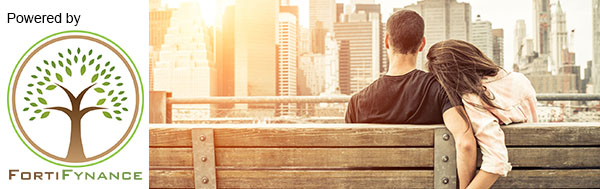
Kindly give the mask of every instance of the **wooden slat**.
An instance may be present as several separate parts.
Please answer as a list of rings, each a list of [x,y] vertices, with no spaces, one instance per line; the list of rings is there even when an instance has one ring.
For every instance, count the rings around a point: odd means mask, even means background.
[[[421,126],[401,125],[329,124],[308,126],[304,125],[288,125],[284,124],[262,125],[251,125],[241,124],[239,125],[152,125],[150,129],[150,146],[191,146],[190,128],[204,128],[211,127],[215,128],[216,146],[370,146],[433,146],[433,128],[441,126]],[[600,125],[596,123],[550,123],[540,124],[522,123],[502,127],[506,135],[506,146],[600,146]]]
[[[323,146],[433,146],[433,128],[442,126],[386,125],[367,125],[369,124],[341,125],[332,124],[324,125],[291,125],[280,124],[276,125],[267,125],[260,127],[256,125],[176,125],[181,127],[174,127],[174,126],[162,128],[158,125],[154,126],[150,129],[150,147],[171,146],[190,147],[191,143],[190,128],[202,128],[210,127],[214,128],[215,140],[215,147],[222,147],[230,146],[237,147],[276,147],[283,146],[290,147]]]
[[[521,148],[509,147],[508,149],[509,161],[513,167],[545,168],[591,168],[600,167],[600,147],[573,147],[569,148],[563,147],[547,147],[541,148],[531,147]],[[481,157],[482,155],[480,150],[478,150],[478,160],[477,165],[480,166],[482,161]]]
[[[293,187],[302,188],[347,188],[351,187],[356,188],[433,188],[433,171],[346,171],[342,170],[338,171],[262,171],[240,170],[217,170],[218,188],[289,188]],[[509,173],[508,177],[501,177],[492,188],[594,188],[600,186],[600,169],[554,170],[516,170]],[[150,170],[150,188],[194,188],[193,170]]]
[[[596,147],[588,147],[584,148],[508,148],[509,156],[509,160],[514,167],[532,167],[555,168],[577,168],[596,167],[600,167],[600,148]]]
[[[412,171],[408,170],[394,171],[347,171],[343,170],[337,171],[258,171],[232,170],[223,170],[217,172],[218,180],[218,187],[223,188],[416,188],[432,188],[433,171]]]
[[[217,166],[222,167],[262,167],[285,168],[359,168],[378,167],[433,167],[433,148],[217,148]]]
[[[336,170],[328,171],[298,170],[296,171],[272,170],[217,170],[217,187],[220,188],[432,188],[433,171],[425,170],[409,170],[377,171]],[[150,170],[150,188],[194,188],[193,170]]]
[[[432,149],[422,148],[385,148],[365,149],[361,148],[349,149],[342,148],[320,149],[293,148],[289,149],[264,148],[260,149],[238,148],[217,148],[217,166],[250,167],[271,166],[326,167],[432,167]],[[509,148],[509,160],[513,167],[565,168],[575,168],[600,167],[600,147],[591,147],[569,148],[559,147],[561,148]],[[150,148],[150,167],[193,167],[191,148]],[[478,153],[478,165],[481,165],[481,152]]]
[[[149,187],[152,188],[194,188],[194,173],[192,169],[187,170],[149,170]]]
[[[192,148],[149,148],[149,165],[152,167],[189,167],[189,168],[193,167],[193,159]]]
[[[243,129],[215,129],[216,146],[433,146],[433,130],[428,128],[410,127],[405,128],[401,127],[393,127],[391,128],[292,128],[270,129],[255,129],[251,128]]]
[[[521,124],[515,124],[501,127],[506,135],[506,145],[509,146],[579,146],[583,145],[590,146],[600,146],[600,127],[599,123],[554,123],[536,124],[525,123]]]
[[[216,165],[220,168],[228,167],[233,168],[355,168],[378,167],[433,167],[433,148],[216,148]],[[150,148],[150,167],[192,167],[192,150],[189,148]]]
[[[163,128],[159,127],[151,127],[149,131],[149,147],[171,147],[175,146],[182,147],[190,147],[190,149],[192,145],[191,134],[191,128],[172,128],[167,127]]]
[[[577,169],[573,170],[515,170],[509,173],[507,177],[501,177],[493,186],[493,188],[595,188],[600,187],[600,169]]]

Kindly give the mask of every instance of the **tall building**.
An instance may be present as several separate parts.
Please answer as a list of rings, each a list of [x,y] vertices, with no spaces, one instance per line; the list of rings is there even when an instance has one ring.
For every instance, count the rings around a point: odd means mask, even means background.
[[[310,33],[310,29],[300,26],[299,25],[300,29],[299,38],[298,44],[299,42],[299,54],[310,53],[311,46],[310,37],[311,37]]]
[[[534,51],[535,51],[541,54],[548,54],[550,50],[549,48],[550,42],[551,17],[550,0],[533,0],[533,29]]]
[[[514,50],[513,54],[514,58],[513,63],[514,65],[518,65],[520,63],[520,59],[525,50],[526,49],[523,49],[525,41],[524,42],[526,35],[526,28],[525,21],[521,19],[516,21],[515,26],[514,33],[513,50]]]
[[[325,89],[325,67],[326,63],[325,55],[319,54],[306,53],[299,56],[298,76],[297,85],[298,95],[303,96],[317,96],[322,93]],[[298,116],[323,116],[317,114],[315,108],[317,104],[313,103],[298,103],[297,106],[298,112]]]
[[[332,32],[336,18],[336,4],[335,0],[309,0],[309,24],[311,32],[311,49],[313,53],[318,53],[322,54],[325,50],[325,39],[327,32]]]
[[[593,17],[593,38],[592,36],[593,42],[593,56],[592,75],[593,91],[596,93],[600,93],[600,0],[594,0],[592,1]]]
[[[340,87],[343,94],[350,94],[358,91],[367,86],[373,81],[379,77],[380,73],[380,60],[381,54],[380,49],[381,45],[380,41],[381,35],[380,18],[378,13],[368,13],[364,11],[358,12],[344,12],[342,22],[336,23],[334,29],[335,33],[335,37],[338,42],[339,46]],[[350,85],[345,85],[347,83]]]
[[[380,71],[380,75],[384,75],[387,71],[389,66],[389,61],[387,56],[387,52],[385,49],[385,26],[386,24],[381,22],[381,8],[380,4],[369,3],[367,4],[368,1],[363,1],[362,4],[350,4],[350,6],[354,6],[354,12],[364,12],[368,14],[374,13],[379,15],[379,19],[380,27],[379,29],[380,33],[380,39],[379,37],[380,43],[380,59],[379,57],[380,63],[379,62],[380,67],[379,69]]]
[[[308,53],[300,56],[299,59],[297,88],[299,96],[317,96],[325,90],[325,56],[322,54],[314,54]]]
[[[492,33],[492,26],[491,22],[487,21],[481,20],[480,15],[477,15],[477,19],[472,23],[472,38],[471,42],[483,52],[490,60],[494,60],[493,47],[494,41]]]
[[[493,40],[493,59],[494,63],[495,63],[501,67],[504,67],[504,36],[503,29],[494,29],[492,30]]]
[[[234,67],[235,61],[235,5],[225,6],[222,15],[222,17],[218,23],[221,27],[217,27],[216,36],[216,57],[215,66],[217,71],[216,78],[217,87],[216,88],[217,91],[215,96],[235,96],[235,71]],[[228,111],[222,111],[224,110],[233,108],[235,104],[217,104],[215,109],[221,110],[215,113],[213,117],[226,117]]]
[[[580,90],[578,87],[582,81],[579,78],[579,66],[568,67],[564,67],[558,74],[554,75],[548,71],[548,67],[551,62],[549,55],[538,55],[536,51],[532,55],[528,55],[526,60],[524,64],[519,65],[519,72],[523,73],[527,78],[531,81],[532,85],[537,93],[576,93]]]
[[[154,69],[159,56],[159,51],[156,51],[153,46],[149,46],[150,50],[149,48],[149,89],[150,91],[154,91]]]
[[[189,98],[194,97],[211,96],[215,91],[215,79],[210,77],[215,75],[213,49],[213,38],[212,33],[204,24],[200,13],[201,9],[199,4],[195,2],[181,3],[181,7],[174,11],[160,51],[160,60],[156,62],[156,67],[154,68],[155,80],[155,90],[160,90],[172,92],[173,97],[185,97]],[[188,114],[187,118],[196,117],[206,117],[210,116],[210,105],[182,105],[194,109],[193,116]]]
[[[550,69],[553,74],[557,74],[559,69],[564,63],[562,55],[564,54],[564,50],[568,49],[567,36],[568,33],[566,27],[566,17],[563,11],[559,0],[552,13],[551,22],[550,46],[550,51],[552,60],[551,62]]]
[[[423,17],[425,24],[425,36],[427,42],[423,51],[418,57],[417,62],[417,69],[424,69],[424,65],[426,61],[426,55],[430,47],[434,44],[441,41],[449,39],[455,39],[467,41],[471,41],[471,7],[469,3],[459,2],[455,0],[422,0],[414,4],[404,7],[405,9],[409,9],[419,13]],[[398,9],[394,9],[396,12]]]
[[[151,10],[158,9],[162,7],[161,0],[149,0],[149,9]]]
[[[584,76],[582,80],[582,84],[584,88],[584,91],[582,92],[589,93],[594,92],[588,90],[589,86],[588,85],[590,84],[592,76],[592,60],[588,60],[590,61],[587,61],[586,67],[584,70]]]
[[[149,15],[149,45],[154,47],[159,52],[161,47],[164,42],[164,37],[170,25],[173,9],[161,8],[150,10]]]
[[[161,6],[161,0],[150,0],[149,21],[149,47],[150,45],[149,54],[149,87],[151,91],[154,90],[154,74],[153,70],[156,62],[159,61],[160,56],[159,55],[161,47],[164,42],[164,37],[170,25],[170,22],[173,9],[168,9]]]
[[[344,12],[344,3],[336,3],[336,23],[341,21],[341,16]]]
[[[298,21],[298,6],[281,6],[279,16],[278,54],[277,73],[277,96],[297,96],[297,74],[298,44],[298,34],[299,30]],[[296,103],[285,103],[283,104],[278,104],[276,115],[289,116],[295,115]]]
[[[235,3],[234,36],[235,40],[234,44],[235,52],[235,96],[275,96],[277,87],[277,58],[276,60],[277,52],[276,41],[278,38],[278,25],[279,1],[269,0],[254,0],[250,1],[244,0],[236,0]],[[237,104],[239,105],[235,105],[243,109],[244,105]]]
[[[333,33],[328,33],[326,37],[325,43],[325,47],[326,47],[324,56],[325,66],[324,73],[325,71],[325,86],[324,93],[329,94],[340,94],[339,75],[340,71],[339,70],[339,50],[338,46],[337,41]]]
[[[351,80],[350,63],[350,44],[349,40],[338,40],[339,56],[338,61],[339,59],[338,67],[339,65],[338,71],[339,69],[339,77],[340,93],[343,94],[350,95],[352,94],[350,80]]]

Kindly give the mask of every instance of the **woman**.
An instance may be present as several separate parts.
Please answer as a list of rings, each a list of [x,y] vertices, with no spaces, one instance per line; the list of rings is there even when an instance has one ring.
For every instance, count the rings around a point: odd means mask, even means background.
[[[508,155],[503,131],[500,129],[500,125],[507,125],[512,123],[529,122],[537,122],[536,111],[536,94],[529,80],[521,73],[508,72],[495,64],[476,47],[468,42],[457,40],[447,40],[435,44],[430,48],[427,57],[428,61],[427,66],[430,72],[434,74],[446,92],[452,104],[457,105],[464,104],[465,110],[459,113],[472,128],[482,153],[482,160],[481,169],[467,188],[488,188],[496,181],[499,176],[506,176],[512,167],[508,161]]]

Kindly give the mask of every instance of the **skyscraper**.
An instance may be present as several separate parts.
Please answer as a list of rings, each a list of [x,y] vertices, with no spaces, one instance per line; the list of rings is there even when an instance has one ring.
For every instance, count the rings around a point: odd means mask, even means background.
[[[378,13],[366,13],[365,11],[358,12],[345,12],[343,16],[347,19],[335,24],[335,37],[339,44],[340,87],[343,94],[350,94],[358,91],[367,86],[373,81],[379,77],[380,73],[380,49],[381,45],[380,40],[381,35],[380,18]],[[344,84],[349,83],[349,86]]]
[[[299,42],[299,54],[308,53],[310,53],[311,46],[310,39],[311,35],[310,34],[310,29],[300,26],[299,25],[300,29],[299,38],[298,44]]]
[[[359,12],[363,11],[368,14],[373,13],[378,14],[379,18],[380,28],[379,27],[380,35],[382,37],[379,38],[380,42],[380,59],[379,57],[380,63],[379,62],[380,67],[379,69],[381,75],[385,74],[387,72],[389,64],[388,61],[387,52],[385,49],[385,24],[381,22],[381,8],[380,4],[368,3],[369,4],[365,3],[368,1],[366,1],[361,4],[354,4],[354,5],[355,12]]]
[[[518,65],[520,63],[520,59],[522,55],[525,55],[524,51],[525,51],[524,47],[526,34],[526,28],[525,21],[523,20],[517,20],[515,24],[514,34],[513,49],[514,50],[513,54],[514,58],[513,63],[514,65]]]
[[[277,87],[277,69],[276,71],[277,62],[276,58],[277,54],[276,41],[278,38],[278,25],[279,1],[269,0],[254,0],[250,1],[244,0],[236,0],[235,5],[235,29],[234,33],[235,41],[235,96],[275,96]],[[238,107],[244,108],[243,104]]]
[[[563,64],[563,59],[562,55],[564,54],[564,50],[568,49],[567,36],[566,21],[566,17],[563,11],[559,0],[557,4],[552,13],[551,22],[550,48],[551,58],[551,62],[550,69],[553,74],[557,74],[559,69]]]
[[[549,53],[550,37],[551,19],[550,0],[533,0],[533,29],[534,51],[535,51],[543,55]]]
[[[600,0],[594,0],[592,1],[593,17],[593,38],[592,36],[593,42],[593,62],[592,77],[593,89],[595,93],[600,93]]]
[[[298,6],[281,6],[279,16],[278,54],[277,75],[277,96],[297,96],[297,69],[298,47],[298,34],[299,30],[298,25]],[[278,115],[287,116],[295,115],[296,103],[287,103],[285,104],[278,104],[277,113]]]
[[[471,42],[483,52],[490,60],[494,60],[493,47],[494,42],[492,32],[492,26],[491,22],[483,20],[481,20],[480,15],[477,15],[477,19],[472,23],[472,38]]]
[[[471,7],[469,3],[459,2],[455,0],[422,0],[414,4],[404,7],[405,9],[409,9],[417,12],[423,17],[425,24],[425,30],[426,44],[422,53],[418,56],[417,63],[417,69],[423,69],[426,61],[426,55],[430,47],[434,44],[441,41],[449,39],[455,39],[467,41],[471,41]]]
[[[216,81],[217,85],[216,89],[217,91],[215,96],[235,96],[235,68],[234,70],[235,61],[235,6],[233,5],[224,7],[222,19],[218,23],[221,27],[217,27],[216,36],[216,57],[215,66],[217,70]],[[222,111],[217,111],[214,117],[222,117],[228,115],[222,110],[232,108],[234,104],[217,104],[216,108]]]
[[[503,29],[494,29],[492,30],[493,40],[493,60],[498,66],[503,67],[504,67],[504,34]]]
[[[174,97],[195,97],[210,96],[215,92],[214,87],[216,87],[215,80],[211,78],[215,73],[213,53],[213,39],[211,33],[204,24],[201,18],[200,10],[200,5],[195,2],[181,3],[181,7],[174,11],[170,22],[170,26],[167,30],[164,41],[161,47],[160,55],[160,59],[156,64],[154,71],[155,77],[155,90],[171,91]],[[206,117],[210,116],[210,105],[184,105],[195,108],[197,111],[193,114],[198,117]]]
[[[164,37],[170,24],[171,17],[173,9],[168,9],[161,6],[161,0],[150,0],[149,21],[149,43],[150,47],[149,52],[150,55],[149,60],[149,87],[151,91],[154,90],[154,67],[156,62],[159,61],[159,55],[161,47],[164,42]]]
[[[330,94],[340,94],[339,75],[340,71],[339,70],[339,50],[337,41],[333,33],[328,33],[326,37],[325,43],[325,47],[326,47],[324,56],[325,62],[325,70],[324,68],[325,76],[325,93]]]
[[[335,0],[310,0],[309,5],[309,22],[311,33],[311,49],[313,53],[318,53],[322,54],[325,50],[325,42],[324,42],[327,32],[333,32],[333,26],[336,20],[336,4]]]
[[[323,92],[325,88],[325,55],[321,54],[312,54],[308,53],[300,56],[299,59],[297,89],[299,95],[304,96],[316,96]]]

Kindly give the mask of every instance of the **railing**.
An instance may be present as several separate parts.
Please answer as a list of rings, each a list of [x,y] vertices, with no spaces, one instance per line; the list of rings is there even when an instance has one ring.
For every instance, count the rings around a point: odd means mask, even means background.
[[[281,103],[347,103],[351,97],[345,95],[343,96],[259,96],[237,97],[206,97],[184,98],[179,98],[167,97],[167,104],[236,104]],[[600,94],[537,94],[537,101],[583,101],[600,100]]]
[[[237,97],[206,97],[184,98],[175,98],[171,97],[171,93],[162,91],[151,91],[150,98],[150,123],[172,123],[172,107],[176,104],[210,104],[214,105],[233,104],[283,104],[288,103],[307,104],[330,103],[347,103],[351,97],[346,95],[334,96],[259,96]],[[600,101],[600,94],[537,94],[537,101]],[[249,122],[248,120],[244,120],[245,122]]]

